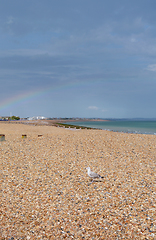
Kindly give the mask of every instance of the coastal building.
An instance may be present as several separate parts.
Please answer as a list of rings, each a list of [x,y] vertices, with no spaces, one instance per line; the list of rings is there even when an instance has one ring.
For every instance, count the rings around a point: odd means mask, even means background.
[[[10,117],[8,116],[1,116],[0,119],[2,121],[8,121]]]
[[[32,116],[34,117],[29,117],[28,120],[42,120],[47,119],[43,116]]]

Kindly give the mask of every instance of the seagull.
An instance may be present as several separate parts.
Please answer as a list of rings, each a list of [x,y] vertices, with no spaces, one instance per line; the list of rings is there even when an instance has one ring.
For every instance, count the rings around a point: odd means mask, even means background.
[[[91,171],[90,167],[85,168],[88,170],[88,176],[94,180],[96,178],[104,178],[98,174]]]

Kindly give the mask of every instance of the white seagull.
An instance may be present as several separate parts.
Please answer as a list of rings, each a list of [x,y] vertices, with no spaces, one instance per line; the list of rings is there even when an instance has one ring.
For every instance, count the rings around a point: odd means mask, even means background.
[[[90,167],[87,167],[88,172],[88,176],[94,180],[96,178],[104,178],[98,174],[91,171]]]

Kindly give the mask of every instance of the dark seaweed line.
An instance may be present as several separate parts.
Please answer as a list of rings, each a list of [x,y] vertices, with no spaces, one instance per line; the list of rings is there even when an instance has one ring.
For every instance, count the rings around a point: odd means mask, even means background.
[[[96,129],[98,128],[94,128],[81,126],[74,125],[62,123],[54,123],[58,126],[62,127],[65,126],[63,127],[68,128],[71,127],[69,128],[83,129]]]

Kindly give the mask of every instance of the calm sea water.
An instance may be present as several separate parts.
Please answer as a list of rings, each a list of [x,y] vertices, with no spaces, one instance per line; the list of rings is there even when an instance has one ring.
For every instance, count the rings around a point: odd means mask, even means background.
[[[94,128],[100,128],[100,129],[118,132],[139,133],[137,134],[152,134],[156,135],[156,121],[153,120],[149,121],[144,121],[124,120],[114,120],[110,121],[90,121],[68,122],[68,124],[71,124],[80,126],[84,126]]]

